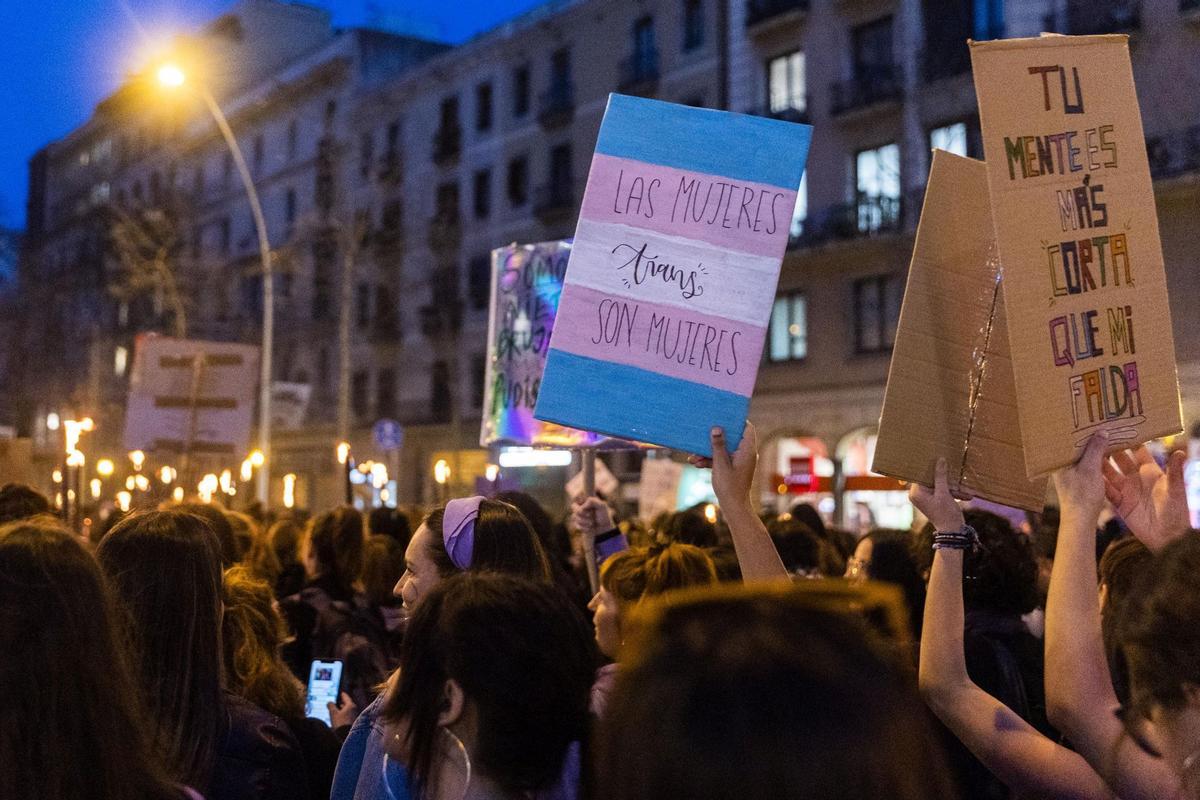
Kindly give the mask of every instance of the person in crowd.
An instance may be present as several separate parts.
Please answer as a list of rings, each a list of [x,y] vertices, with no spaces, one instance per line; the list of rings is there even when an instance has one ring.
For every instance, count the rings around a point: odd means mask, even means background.
[[[328,798],[341,741],[322,721],[306,716],[306,688],[289,670],[279,654],[288,631],[275,606],[271,585],[254,577],[246,567],[240,565],[226,570],[223,582],[224,611],[222,624],[224,668],[228,690],[283,720],[299,744],[304,760],[309,796],[313,800],[324,800]],[[332,719],[338,716],[338,707],[330,702],[328,710]],[[350,702],[349,696],[342,696],[343,707]]]
[[[969,525],[949,490],[944,459],[936,464],[934,488],[915,485],[909,490],[912,503],[928,518],[935,531],[932,541],[933,560],[925,606],[919,673],[920,690],[930,708],[990,773],[1016,795],[1085,800],[1106,800],[1112,796],[1104,782],[1081,756],[1059,745],[1006,704],[979,686],[969,673],[964,642],[967,616],[964,601],[964,564],[981,547],[976,529]],[[998,792],[972,770],[965,770],[972,797],[995,796]]]
[[[160,508],[177,510],[202,518],[216,537],[220,547],[219,551],[222,569],[226,569],[241,561],[242,553],[234,529],[221,506],[211,503],[188,502],[163,504]]]
[[[587,607],[592,611],[596,642],[602,654],[612,661],[598,671],[592,695],[592,710],[598,716],[602,715],[616,675],[621,646],[627,631],[626,621],[632,610],[647,599],[662,595],[670,591],[692,587],[716,585],[718,577],[713,561],[703,549],[692,545],[674,543],[644,548],[626,549],[605,560],[600,573],[600,588]]]
[[[898,586],[903,592],[908,619],[915,641],[920,639],[925,597],[925,583],[913,552],[909,534],[903,531],[887,529],[874,529],[860,539],[852,557],[847,562],[845,577],[851,581],[874,580]]]
[[[549,561],[536,534],[522,513],[509,504],[480,497],[455,499],[432,512],[416,530],[405,552],[406,569],[394,591],[402,599],[404,611],[410,616],[418,609],[422,600],[441,582],[462,572],[499,572],[553,585],[554,581]],[[389,786],[401,786],[407,780],[402,765],[386,761],[384,726],[381,717],[385,695],[381,694],[358,716],[341,750],[330,800],[388,800]],[[389,684],[394,684],[398,673],[393,673]],[[384,783],[385,767],[391,779]]]
[[[928,717],[903,661],[881,644],[861,620],[813,607],[804,590],[815,584],[736,587],[675,595],[655,604],[629,640],[613,697],[598,730],[592,795],[600,800],[627,800],[760,798],[764,800],[861,800],[866,797],[905,800],[957,798]]]
[[[372,510],[367,516],[368,533],[373,536],[377,535],[389,537],[399,545],[401,552],[407,547],[412,534],[410,521],[407,515],[399,509],[386,506],[382,506]]]
[[[367,601],[382,621],[386,631],[387,655],[390,663],[398,660],[404,622],[404,614],[400,599],[392,592],[405,571],[404,549],[393,537],[375,534],[367,538],[364,551],[364,562],[362,576],[363,590]]]
[[[412,614],[397,679],[386,694],[382,717],[388,728],[389,757],[407,765],[406,784],[390,787],[392,795],[435,800],[457,800],[462,797],[525,800],[555,788],[574,744],[586,738],[589,726],[588,700],[595,654],[586,625],[565,596],[546,582],[537,583],[507,575],[469,571],[445,579],[430,589]]]
[[[28,485],[15,483],[8,483],[0,487],[0,524],[27,519],[40,515],[52,513],[51,506],[47,498],[39,492]]]
[[[1103,433],[1092,436],[1076,464],[1053,474],[1061,505],[1061,519],[1046,612],[1046,696],[1050,719],[1122,800],[1147,800],[1151,798],[1200,797],[1191,753],[1200,748],[1200,737],[1188,736],[1189,729],[1173,723],[1192,721],[1188,669],[1200,660],[1178,660],[1200,626],[1200,616],[1186,616],[1194,596],[1172,585],[1173,595],[1161,594],[1173,565],[1192,544],[1183,474],[1185,453],[1173,453],[1162,470],[1147,449],[1118,450],[1108,457],[1109,442]],[[1118,638],[1129,676],[1133,706],[1114,712],[1119,707],[1104,650],[1096,564],[1096,522],[1107,498],[1130,531],[1153,553],[1164,551],[1147,570],[1146,604],[1133,602],[1122,615]],[[1143,719],[1147,715],[1154,719],[1154,730],[1163,736],[1159,746],[1147,738]],[[1169,692],[1153,683],[1155,676],[1171,676]],[[1134,611],[1135,604],[1146,617],[1139,629]],[[1167,546],[1182,537],[1190,540],[1175,549]]]
[[[228,509],[221,509],[233,532],[237,545],[240,563],[251,556],[254,546],[260,535],[260,525],[253,517],[248,514]]]
[[[279,565],[279,572],[273,583],[276,599],[282,599],[297,593],[303,588],[306,577],[305,569],[300,557],[300,551],[304,536],[304,532],[300,525],[288,518],[273,523],[267,531],[266,543],[273,552],[275,559]]]
[[[343,661],[342,686],[359,709],[370,702],[378,685],[386,678],[392,666],[388,653],[389,636],[382,617],[362,592],[362,576],[366,538],[361,512],[349,506],[342,506],[316,517],[307,530],[302,549],[307,581],[299,592],[280,601],[281,610],[295,638],[284,647],[284,657],[296,678],[306,681],[313,659],[334,659]]]
[[[1060,518],[1059,509],[1054,506],[1047,506],[1040,515],[1031,521],[1031,537],[1038,568],[1038,577],[1037,581],[1039,604],[1044,608],[1057,545],[1058,530]]]
[[[1118,635],[1118,624],[1140,578],[1146,571],[1152,560],[1152,554],[1136,537],[1128,536],[1110,544],[1101,557],[1099,564],[1099,599],[1103,642],[1114,690],[1119,702],[1125,705],[1129,700],[1127,669],[1120,654]]]
[[[146,735],[149,727],[128,659],[121,645],[115,608],[96,562],[76,537],[47,518],[13,522],[0,527],[0,653],[0,760],[0,798],[23,798],[121,800],[198,800],[197,794],[172,781]]]
[[[138,513],[120,522],[97,547],[97,560],[118,601],[124,641],[133,657],[136,691],[148,705],[146,734],[172,779],[198,789],[209,800],[293,800],[307,795],[302,758],[296,740],[280,720],[222,688],[221,621],[221,545],[204,518],[178,510]]]
[[[586,603],[588,596],[584,583],[577,580],[571,559],[573,551],[570,533],[565,525],[556,525],[539,502],[529,494],[517,491],[508,491],[497,494],[495,500],[509,504],[521,511],[538,537],[547,556],[557,584],[570,595],[578,598],[581,603]]]
[[[675,542],[705,548],[716,548],[720,543],[716,525],[706,518],[703,505],[672,513],[661,532],[661,537],[667,542]]]

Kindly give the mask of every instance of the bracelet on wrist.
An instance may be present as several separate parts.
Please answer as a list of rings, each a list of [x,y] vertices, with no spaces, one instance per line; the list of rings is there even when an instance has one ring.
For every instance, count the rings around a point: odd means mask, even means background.
[[[951,531],[938,531],[934,533],[932,546],[934,550],[944,549],[965,550],[972,550],[978,545],[978,535],[974,528],[969,525],[965,524],[961,528]]]

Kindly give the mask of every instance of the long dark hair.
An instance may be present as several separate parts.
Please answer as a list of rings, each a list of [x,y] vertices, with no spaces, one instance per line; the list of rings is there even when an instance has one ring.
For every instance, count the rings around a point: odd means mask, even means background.
[[[118,600],[126,640],[134,658],[138,690],[146,699],[150,713],[148,728],[153,745],[176,779],[204,791],[211,775],[225,708],[222,687],[220,544],[205,520],[189,513],[173,510],[138,514],[125,519],[108,534],[97,549],[97,558]]]
[[[633,635],[627,638],[616,686],[599,730],[594,797],[604,800],[646,800],[669,797],[709,800],[734,797],[768,797],[780,800],[852,800],[879,797],[907,800],[955,797],[930,719],[917,694],[911,670],[874,638],[863,621],[815,607],[809,589],[823,582],[804,582],[795,586],[713,589],[668,595],[634,615]]]
[[[405,635],[398,682],[385,701],[383,716],[389,722],[406,721],[410,788],[416,793],[436,780],[435,755],[438,749],[438,720],[446,680],[454,679],[477,711],[478,731],[470,762],[505,792],[517,794],[546,788],[558,779],[569,744],[587,736],[588,704],[596,657],[593,639],[585,620],[562,593],[547,585],[505,575],[469,572],[441,581],[417,607]]]
[[[480,505],[479,516],[475,523],[473,556],[471,567],[473,571],[488,570],[545,582],[553,581],[553,574],[545,550],[528,520],[516,507],[504,502],[484,499]],[[444,506],[431,511],[424,524],[432,534],[429,552],[441,577],[446,578],[459,572],[446,551],[443,541]]]
[[[314,518],[308,532],[308,545],[318,564],[322,577],[331,582],[342,595],[349,596],[353,594],[355,585],[360,579],[363,567],[365,539],[365,531],[361,513],[353,507],[342,506]]]
[[[51,522],[33,521],[0,526],[0,653],[0,773],[0,797],[60,800],[85,797],[100,800],[163,800],[180,797],[149,752],[139,693],[132,684],[127,657],[119,645],[111,600],[95,561],[75,538]]]

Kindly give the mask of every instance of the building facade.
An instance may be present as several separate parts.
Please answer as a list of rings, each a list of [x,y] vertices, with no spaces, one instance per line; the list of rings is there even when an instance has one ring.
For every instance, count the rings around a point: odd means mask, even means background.
[[[570,237],[607,95],[612,91],[813,123],[814,134],[751,414],[763,444],[763,498],[769,499],[799,460],[825,478],[813,499],[848,524],[904,524],[907,505],[868,468],[932,146],[982,157],[967,40],[1058,33],[1128,32],[1159,206],[1187,422],[1200,419],[1200,320],[1191,302],[1200,281],[1190,235],[1200,221],[1200,111],[1200,14],[1191,0],[580,0],[553,2],[454,48],[373,31],[333,31],[318,11],[264,0],[245,0],[205,32],[220,35],[248,14],[294,14],[298,33],[281,37],[280,54],[235,72],[243,83],[221,98],[254,171],[279,268],[275,379],[312,389],[303,423],[273,436],[273,475],[295,474],[301,504],[326,507],[341,497],[333,444],[347,437],[357,457],[389,463],[393,496],[406,503],[434,500],[433,464],[447,460],[456,489],[471,488],[489,459],[477,446],[486,341],[490,250],[498,245]],[[88,209],[132,203],[138,190],[151,197],[153,176],[189,196],[188,226],[181,233],[190,335],[256,341],[262,302],[252,223],[216,130],[198,113],[146,157],[122,161],[103,143],[129,124],[102,107],[88,124],[40,152],[31,163],[29,259],[47,286],[70,286],[71,305],[53,303],[54,371],[41,398],[70,397],[119,412],[123,388],[119,354],[133,332],[174,321],[161,291],[141,311],[102,301],[106,274],[86,268],[104,248],[104,227],[87,227]],[[372,439],[373,422],[398,420],[406,430],[403,448],[385,454]],[[102,190],[84,168],[107,158],[118,164]],[[239,23],[243,44],[282,28]],[[635,471],[637,459],[618,457],[613,468]],[[34,429],[45,408],[24,415]],[[217,63],[242,64],[234,50]]]

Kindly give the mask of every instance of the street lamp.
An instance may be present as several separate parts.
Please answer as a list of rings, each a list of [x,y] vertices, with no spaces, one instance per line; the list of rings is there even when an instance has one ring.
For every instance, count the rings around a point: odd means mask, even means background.
[[[265,508],[269,503],[269,468],[271,413],[271,388],[274,315],[274,287],[269,244],[266,225],[260,202],[243,155],[227,119],[207,87],[199,81],[193,81],[196,91],[204,102],[218,127],[232,155],[248,198],[255,224],[262,266],[263,306],[263,324],[260,368],[259,431],[259,448],[263,461],[259,468],[256,490],[257,499]],[[159,85],[167,89],[178,89],[187,82],[187,74],[178,64],[164,63],[158,69],[156,75]]]

